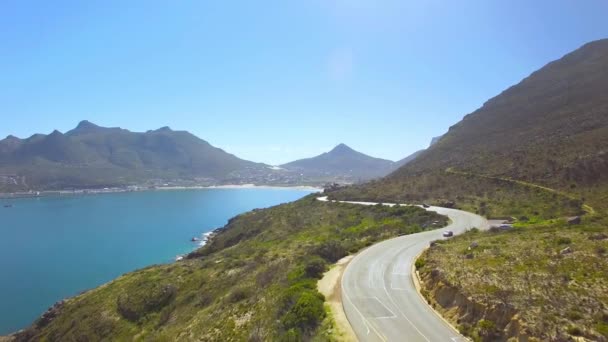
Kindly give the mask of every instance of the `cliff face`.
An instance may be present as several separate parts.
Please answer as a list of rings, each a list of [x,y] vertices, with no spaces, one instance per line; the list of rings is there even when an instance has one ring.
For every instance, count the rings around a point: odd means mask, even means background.
[[[524,325],[519,319],[517,312],[514,308],[501,303],[496,303],[491,305],[487,305],[476,301],[464,294],[462,289],[461,289],[444,281],[439,271],[421,273],[421,284],[424,290],[422,291],[432,307],[451,323],[459,328],[461,332],[467,335],[471,335],[474,333],[471,329],[481,320],[485,320],[492,323],[494,329],[477,333],[482,340],[487,341],[505,341],[511,338],[516,338],[521,341],[529,338],[522,326]]]

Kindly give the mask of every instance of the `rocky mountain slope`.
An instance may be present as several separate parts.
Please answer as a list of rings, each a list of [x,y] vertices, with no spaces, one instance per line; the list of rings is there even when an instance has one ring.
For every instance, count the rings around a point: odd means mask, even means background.
[[[456,206],[491,217],[507,220],[514,224],[484,232],[473,229],[462,236],[436,242],[415,262],[422,277],[423,293],[430,304],[463,333],[475,341],[537,340],[542,341],[605,341],[608,337],[608,293],[605,284],[608,280],[605,267],[608,247],[608,69],[608,39],[589,43],[544,67],[489,101],[455,125],[435,144],[412,161],[384,179],[335,191],[332,196],[336,198],[415,202],[431,202],[446,206]]]
[[[608,95],[608,38],[590,43],[556,61],[550,63],[494,98],[456,124],[438,141],[414,160],[380,181],[348,190],[344,197],[400,199],[409,201],[458,200],[479,210],[481,202],[488,203],[503,193],[496,193],[494,183],[510,180],[512,191],[528,192],[527,183],[556,189],[560,192],[572,193],[578,199],[585,198],[600,205],[606,196],[598,189],[608,184]]]

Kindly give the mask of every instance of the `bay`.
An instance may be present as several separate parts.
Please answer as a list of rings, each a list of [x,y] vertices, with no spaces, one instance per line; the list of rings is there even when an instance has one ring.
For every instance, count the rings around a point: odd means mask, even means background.
[[[65,196],[0,200],[0,307],[0,335],[8,334],[29,325],[54,302],[107,282],[127,272],[153,264],[172,262],[177,255],[187,253],[195,249],[198,243],[190,240],[225,224],[230,217],[257,208],[263,208],[295,200],[307,195],[310,191],[298,189],[282,189],[262,188],[240,189],[212,189],[153,191],[77,196]]]

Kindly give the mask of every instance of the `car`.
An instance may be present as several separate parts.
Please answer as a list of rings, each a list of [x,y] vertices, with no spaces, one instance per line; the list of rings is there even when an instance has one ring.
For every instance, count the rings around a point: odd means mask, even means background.
[[[425,203],[424,203],[422,204],[423,208],[428,208],[431,206]]]
[[[453,232],[451,231],[444,231],[443,233],[443,237],[451,237],[453,236]]]

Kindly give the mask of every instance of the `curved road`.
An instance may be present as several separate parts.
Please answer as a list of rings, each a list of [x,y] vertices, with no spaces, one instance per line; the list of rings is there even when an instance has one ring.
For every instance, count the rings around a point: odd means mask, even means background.
[[[431,241],[442,238],[443,231],[450,230],[456,235],[474,227],[485,229],[489,226],[485,218],[465,211],[438,207],[431,207],[427,209],[449,217],[452,222],[445,228],[390,239],[373,245],[354,257],[346,268],[342,278],[342,300],[345,313],[359,340],[364,341],[423,341],[427,342],[444,341],[467,341],[463,337],[435,313],[417,292],[412,277],[412,269],[415,257],[427,247]],[[373,205],[377,203],[344,201],[349,204]],[[327,201],[327,197],[320,197],[320,201]]]

